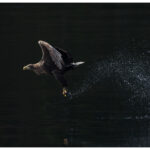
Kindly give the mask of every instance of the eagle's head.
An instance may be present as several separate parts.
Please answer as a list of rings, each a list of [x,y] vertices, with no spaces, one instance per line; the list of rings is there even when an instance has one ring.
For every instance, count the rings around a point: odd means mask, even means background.
[[[33,64],[29,64],[25,66],[24,65],[23,70],[34,70],[34,65]]]
[[[32,71],[38,75],[47,73],[45,72],[41,63],[42,62],[39,62],[35,64],[29,64],[23,67],[23,70],[27,70]]]

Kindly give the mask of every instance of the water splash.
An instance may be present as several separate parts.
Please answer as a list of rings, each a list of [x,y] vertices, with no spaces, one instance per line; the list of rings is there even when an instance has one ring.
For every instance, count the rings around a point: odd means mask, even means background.
[[[105,82],[106,79],[111,78],[112,78],[117,85],[121,88],[131,92],[132,93],[128,100],[134,103],[134,100],[138,98],[138,99],[143,101],[144,103],[144,100],[148,100],[150,97],[150,57],[145,54],[137,54],[129,52],[125,52],[123,51],[121,52],[117,52],[112,55],[104,60],[101,60],[91,65],[86,77],[85,78],[82,82],[79,89],[75,89],[70,92],[70,98],[73,98],[78,97],[82,94],[88,91],[92,88],[93,88],[95,84]]]

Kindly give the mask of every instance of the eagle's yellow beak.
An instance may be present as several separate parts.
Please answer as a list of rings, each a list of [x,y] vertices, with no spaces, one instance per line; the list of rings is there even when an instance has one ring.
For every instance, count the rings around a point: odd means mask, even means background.
[[[29,69],[28,66],[24,66],[23,69],[24,70],[28,70]]]

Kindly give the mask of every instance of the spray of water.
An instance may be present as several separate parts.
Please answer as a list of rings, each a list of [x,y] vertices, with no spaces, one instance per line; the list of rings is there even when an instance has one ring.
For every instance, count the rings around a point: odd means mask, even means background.
[[[92,88],[93,88],[95,84],[103,82],[105,82],[105,79],[109,78],[113,78],[114,80],[120,88],[125,89],[131,93],[132,93],[128,100],[132,103],[134,103],[134,101],[138,99],[138,102],[142,101],[142,103],[147,102],[145,103],[149,102],[147,101],[150,97],[150,58],[147,54],[141,53],[143,54],[137,54],[129,52],[125,52],[123,51],[121,52],[116,52],[111,56],[105,59],[106,60],[101,60],[91,65],[85,78],[80,84],[81,84],[78,89],[75,89],[70,92],[70,98],[73,98],[78,97],[82,94],[88,91]]]

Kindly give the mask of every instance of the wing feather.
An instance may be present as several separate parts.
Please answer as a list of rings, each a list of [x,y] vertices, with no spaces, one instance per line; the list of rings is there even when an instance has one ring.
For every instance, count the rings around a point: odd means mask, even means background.
[[[42,54],[42,59],[46,61],[51,61],[48,59],[51,59],[54,64],[61,70],[63,68],[64,64],[63,57],[62,59],[62,54],[58,51],[52,46],[46,42],[42,41],[40,44],[42,50],[43,56]]]

